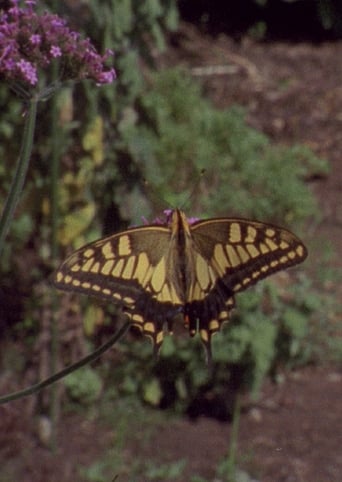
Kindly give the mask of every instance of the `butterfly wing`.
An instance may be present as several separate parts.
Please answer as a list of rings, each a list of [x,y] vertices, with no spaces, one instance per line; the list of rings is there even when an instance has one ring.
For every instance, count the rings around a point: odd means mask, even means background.
[[[234,294],[244,290],[251,285],[275,272],[302,262],[307,257],[307,250],[301,241],[289,231],[275,226],[254,221],[239,219],[218,218],[197,222],[191,226],[191,233],[193,241],[193,266],[196,274],[190,288],[185,313],[190,329],[190,333],[194,331],[198,320],[199,331],[203,342],[209,348],[211,335],[220,329],[221,324],[228,319],[234,304]]]
[[[163,324],[175,316],[180,309],[181,301],[171,281],[172,276],[167,265],[167,259],[170,243],[170,230],[167,226],[151,225],[131,229],[96,241],[74,252],[59,268],[55,273],[54,282],[56,287],[65,290],[76,291],[93,296],[108,299],[122,306],[125,313],[130,317],[131,321],[153,340],[156,350],[161,345],[163,336]]]
[[[163,341],[163,327],[165,320],[172,328],[172,319],[181,312],[192,336],[198,330],[210,357],[210,336],[220,329],[223,322],[229,319],[230,313],[235,303],[233,295],[274,272],[291,266],[303,261],[307,255],[306,248],[298,238],[287,230],[271,225],[253,221],[239,219],[219,218],[188,224],[184,213],[175,209],[168,225],[153,225],[134,228],[91,243],[72,254],[57,270],[54,281],[56,287],[108,299],[122,306],[134,325],[152,339],[156,352]]]

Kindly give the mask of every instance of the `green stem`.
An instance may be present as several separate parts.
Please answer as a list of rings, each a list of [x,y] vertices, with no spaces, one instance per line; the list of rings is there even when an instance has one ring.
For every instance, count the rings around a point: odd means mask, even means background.
[[[36,98],[29,100],[29,106],[24,126],[24,130],[22,142],[13,180],[8,196],[5,203],[0,221],[0,255],[3,249],[5,238],[23,187],[27,172],[31,155],[37,114],[37,106],[38,100]]]
[[[58,189],[60,148],[61,142],[61,130],[58,124],[58,96],[55,95],[52,100],[51,113],[51,124],[50,128],[51,138],[51,154],[50,177],[51,199],[51,256],[53,264],[56,262],[58,255],[58,244],[57,240],[58,224]],[[59,349],[59,337],[57,319],[57,308],[58,304],[55,290],[52,290],[51,297],[51,323],[50,327],[51,331],[51,373],[55,373],[58,367]],[[57,386],[53,385],[51,393],[50,410],[50,414],[52,426],[51,445],[51,449],[55,451],[57,443],[57,429],[59,414],[59,399]],[[54,77],[57,78],[57,70]]]
[[[232,426],[230,440],[230,444],[228,456],[228,471],[227,476],[229,481],[235,480],[236,464],[236,459],[238,440],[239,429],[241,409],[240,402],[240,395],[238,392],[234,405],[234,409],[233,413]]]
[[[102,345],[97,349],[74,364],[68,366],[59,372],[46,379],[45,380],[23,390],[15,392],[11,394],[0,397],[0,404],[4,404],[14,400],[16,400],[35,393],[57,381],[81,367],[93,361],[99,357],[110,348],[118,341],[122,338],[130,326],[130,322],[126,321],[120,329],[110,337],[108,341]]]

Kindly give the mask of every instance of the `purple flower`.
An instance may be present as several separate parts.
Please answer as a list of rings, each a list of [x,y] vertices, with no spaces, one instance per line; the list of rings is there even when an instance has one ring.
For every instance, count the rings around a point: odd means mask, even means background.
[[[38,81],[36,69],[31,63],[22,59],[17,62],[16,67],[17,71],[21,73],[24,79],[31,85],[35,85]]]
[[[25,0],[20,8],[20,0],[9,0],[10,7],[0,13],[0,79],[12,82],[19,82],[31,88],[37,85],[40,71],[44,70],[46,75],[50,73],[49,67],[55,59],[59,59],[61,80],[71,80],[92,79],[98,84],[111,83],[115,78],[115,72],[113,68],[106,68],[105,63],[114,53],[108,49],[103,56],[99,55],[89,39],[82,39],[78,33],[70,30],[65,21],[57,15],[46,13],[39,15],[34,11],[36,0]]]
[[[57,58],[55,57],[59,57],[63,54],[62,53],[61,49],[57,46],[52,46],[50,49],[50,53],[52,57]]]
[[[163,225],[169,225],[171,221],[173,210],[171,209],[165,209],[163,212],[164,217],[159,217],[161,216],[155,217],[151,224],[146,217],[142,216],[142,221],[144,225],[154,224]],[[196,223],[200,219],[195,217],[190,217],[192,218],[187,218],[187,221],[190,225]]]
[[[106,72],[103,72],[98,75],[98,79],[97,82],[98,84],[102,84],[111,83],[116,78],[116,74],[114,69],[112,69]]]
[[[30,40],[33,46],[34,45],[40,45],[41,41],[41,36],[37,34],[32,34],[30,38]]]

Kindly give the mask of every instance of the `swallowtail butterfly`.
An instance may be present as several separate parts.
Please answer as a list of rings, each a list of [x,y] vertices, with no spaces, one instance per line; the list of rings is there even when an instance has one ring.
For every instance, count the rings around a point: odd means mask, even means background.
[[[235,218],[216,218],[191,222],[186,217],[183,211],[176,209],[169,212],[165,224],[154,224],[131,228],[91,243],[74,252],[55,272],[54,283],[57,288],[74,291],[103,298],[120,305],[132,323],[151,339],[157,352],[162,344],[164,323],[172,332],[173,319],[180,315],[191,336],[198,331],[210,358],[210,342],[212,334],[220,330],[222,323],[228,320],[235,303],[234,295],[275,272],[302,262],[307,257],[307,250],[301,241],[288,230],[260,222]]]

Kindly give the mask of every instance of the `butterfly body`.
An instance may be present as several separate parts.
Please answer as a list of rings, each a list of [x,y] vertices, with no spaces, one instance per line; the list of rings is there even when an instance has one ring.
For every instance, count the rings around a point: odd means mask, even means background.
[[[174,317],[181,314],[191,336],[198,331],[209,355],[211,335],[220,329],[223,322],[228,320],[235,303],[234,295],[272,273],[296,264],[304,260],[307,255],[306,248],[296,236],[285,229],[255,221],[232,218],[220,218],[189,222],[182,210],[172,210],[165,224],[155,224],[133,228],[91,243],[72,254],[56,272],[54,284],[59,288],[104,298],[121,305],[133,324],[152,339],[155,349],[159,349],[162,343],[164,323],[171,331]]]

